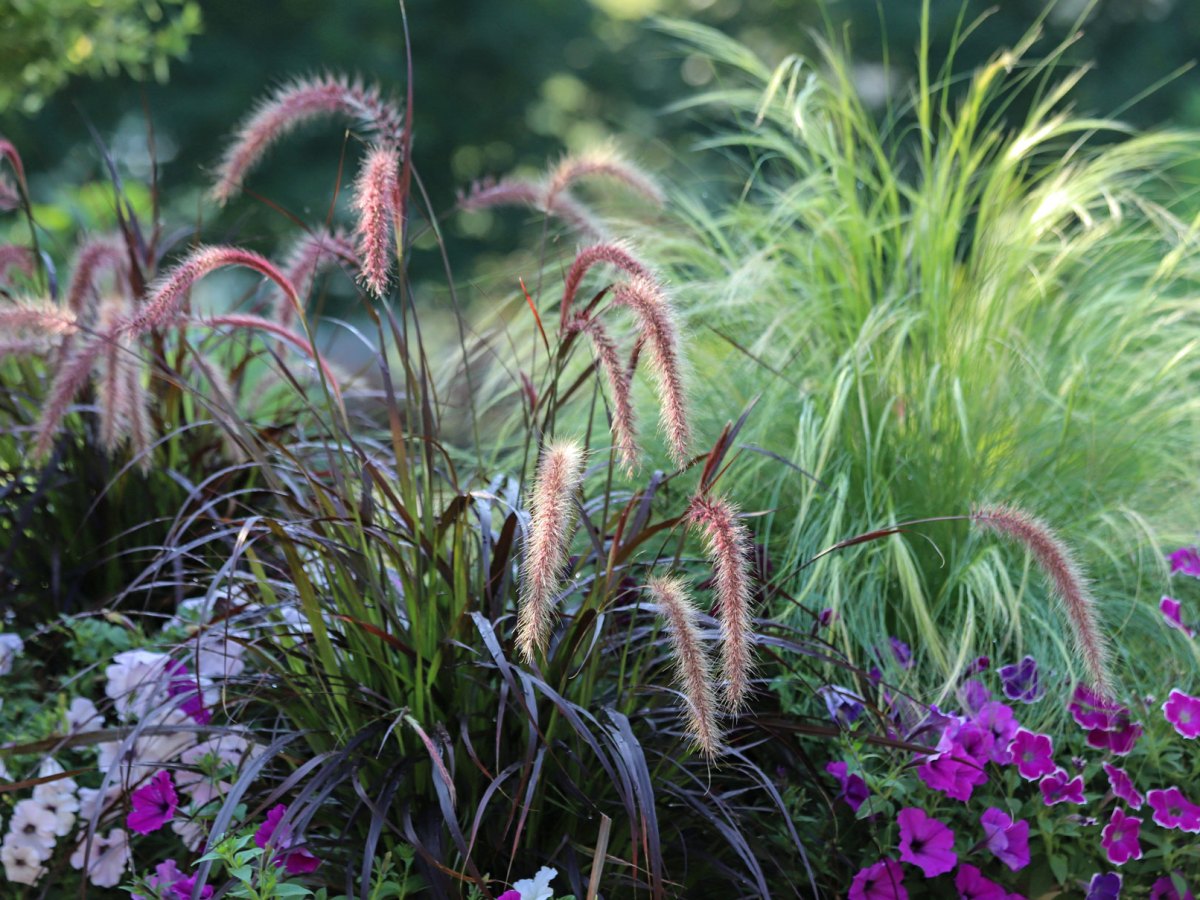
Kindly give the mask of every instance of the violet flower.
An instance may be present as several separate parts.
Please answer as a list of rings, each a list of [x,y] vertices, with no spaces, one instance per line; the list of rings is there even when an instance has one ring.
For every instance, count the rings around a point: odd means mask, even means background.
[[[1175,885],[1175,880],[1170,876],[1165,876],[1156,880],[1151,888],[1150,900],[1195,900],[1194,895],[1188,887],[1184,884],[1184,895],[1180,895]],[[1178,871],[1173,876],[1182,884],[1182,879]]]
[[[889,857],[860,870],[853,879],[847,900],[908,900],[909,896],[903,882],[903,872],[899,863]]]
[[[1123,879],[1119,873],[1095,873],[1091,879],[1085,900],[1119,900]]]
[[[1103,768],[1108,778],[1112,792],[1118,798],[1125,801],[1132,809],[1137,810],[1143,806],[1144,796],[1136,790],[1129,775],[1122,769],[1105,762]]]
[[[1168,556],[1171,566],[1171,573],[1177,572],[1194,577],[1200,578],[1200,551],[1195,547],[1183,547]]]
[[[1101,846],[1105,851],[1110,862],[1115,865],[1122,865],[1130,860],[1137,860],[1143,856],[1139,841],[1139,835],[1142,819],[1135,817],[1127,816],[1120,807],[1114,809],[1109,822],[1102,830]]]
[[[1030,855],[1028,843],[1030,826],[1027,820],[1014,821],[1004,810],[992,806],[982,814],[981,821],[985,834],[985,845],[993,855],[1013,871],[1018,871],[1030,863]]]
[[[1000,885],[984,877],[979,869],[967,863],[961,863],[954,879],[954,886],[958,889],[960,900],[1007,900],[1009,894]]]
[[[848,774],[848,765],[844,762],[830,762],[825,767],[826,771],[833,775],[839,783],[841,790],[840,795],[856,814],[861,806],[870,795],[870,791],[865,782],[858,774]]]
[[[1025,656],[1019,663],[1003,666],[998,670],[1001,680],[1004,694],[1010,699],[1026,703],[1033,703],[1042,696],[1039,680],[1036,660],[1031,656]]]
[[[1056,768],[1054,772],[1042,778],[1039,784],[1045,806],[1050,806],[1065,802],[1081,805],[1086,803],[1083,793],[1083,776],[1077,776],[1073,779],[1068,780],[1068,773],[1060,768]]]
[[[1179,734],[1185,738],[1192,739],[1200,736],[1200,698],[1188,695],[1177,689],[1172,689],[1167,700],[1162,707],[1166,720],[1171,723]]]
[[[900,810],[897,816],[900,833],[900,859],[918,866],[928,879],[951,871],[959,861],[953,848],[954,838],[953,831],[940,821],[929,816],[920,808],[910,807]]]
[[[126,825],[133,831],[143,835],[149,834],[159,829],[173,818],[178,805],[178,796],[169,772],[165,770],[158,770],[147,783],[133,792],[131,800],[131,810],[127,816]]]
[[[1009,748],[1014,757],[1020,776],[1029,781],[1034,781],[1053,772],[1056,767],[1052,759],[1053,749],[1052,740],[1048,735],[1030,732],[1022,728],[1017,731]]]

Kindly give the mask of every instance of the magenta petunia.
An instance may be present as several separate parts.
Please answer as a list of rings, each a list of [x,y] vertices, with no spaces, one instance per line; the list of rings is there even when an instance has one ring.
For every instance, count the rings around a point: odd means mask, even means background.
[[[126,825],[134,832],[144,835],[157,831],[173,818],[178,805],[178,797],[170,773],[165,770],[160,770],[151,777],[148,783],[134,791],[131,798],[131,810],[127,816]]]
[[[1010,699],[1026,703],[1033,703],[1042,696],[1039,681],[1038,670],[1036,660],[1031,656],[1026,656],[1018,663],[1000,667],[998,673],[1001,679],[1004,694]]]
[[[993,740],[991,751],[991,760],[1004,766],[1012,762],[1012,755],[1008,748],[1020,726],[1014,715],[1013,710],[1006,704],[996,701],[991,701],[982,705],[976,714],[974,720],[979,726],[986,729],[992,734]]]
[[[1187,799],[1178,787],[1173,786],[1166,789],[1156,789],[1147,792],[1146,801],[1153,810],[1153,821],[1164,828],[1175,829],[1190,833],[1200,833],[1200,807]]]
[[[1085,900],[1119,900],[1123,883],[1123,877],[1118,873],[1095,873],[1091,879]]]
[[[848,896],[850,900],[908,900],[909,895],[903,883],[903,870],[899,863],[889,857],[859,871],[853,879]]]
[[[1189,887],[1183,883],[1182,877],[1177,870],[1174,874],[1174,879],[1170,876],[1165,876],[1156,880],[1151,887],[1150,900],[1196,900]],[[1176,879],[1183,888],[1184,894],[1180,894],[1176,886]]]
[[[1160,601],[1160,611],[1168,626],[1184,633],[1189,637],[1194,637],[1197,632],[1194,628],[1184,623],[1182,619],[1182,609],[1180,601],[1164,595]]]
[[[985,835],[984,843],[991,853],[1012,871],[1018,871],[1030,863],[1029,840],[1029,823],[1025,820],[1014,821],[1004,810],[992,806],[981,815],[981,822]]]
[[[1004,888],[984,877],[979,869],[967,863],[962,863],[959,867],[954,880],[955,885],[959,893],[960,900],[1008,900],[1008,893]]]
[[[1171,573],[1177,572],[1194,577],[1200,578],[1200,551],[1195,547],[1185,547],[1177,550],[1168,556],[1171,566]]]
[[[918,767],[918,775],[927,786],[961,802],[967,802],[971,797],[975,786],[985,783],[988,777],[980,764],[969,756],[965,750],[955,744],[950,750],[928,757],[924,763]]]
[[[1105,762],[1103,768],[1108,777],[1113,794],[1118,798],[1125,801],[1133,810],[1141,809],[1144,799],[1143,795],[1136,790],[1129,775],[1122,769]]]
[[[320,865],[321,861],[304,847],[294,847],[290,828],[280,828],[280,823],[287,810],[286,805],[278,804],[270,810],[264,822],[255,833],[254,842],[260,848],[266,848],[269,844],[275,848],[275,865],[284,867],[288,874],[294,875],[311,873]]]
[[[1122,865],[1130,860],[1137,860],[1143,856],[1139,841],[1140,826],[1143,822],[1140,818],[1129,816],[1120,808],[1115,808],[1109,822],[1102,830],[1101,845],[1106,852],[1109,861],[1115,865]]]
[[[1056,767],[1052,759],[1053,751],[1052,739],[1046,734],[1035,733],[1019,728],[1013,738],[1008,749],[1013,756],[1020,776],[1029,781],[1034,781],[1053,772]]]
[[[496,900],[521,900],[521,895],[519,891],[513,890],[510,889],[501,894]]]
[[[1128,718],[1128,710],[1119,704],[1100,695],[1083,684],[1076,686],[1068,709],[1076,723],[1081,727],[1090,730],[1113,730],[1121,726],[1120,717]]]
[[[958,862],[953,848],[954,836],[952,830],[940,821],[929,816],[920,808],[911,807],[900,810],[897,816],[900,832],[900,859],[918,866],[928,879],[952,870]]]
[[[862,805],[871,794],[865,782],[859,775],[848,773],[848,765],[844,762],[831,762],[824,768],[838,780],[841,789],[840,796],[850,807],[856,813]]]
[[[1096,729],[1088,732],[1086,743],[1091,747],[1102,750],[1107,750],[1118,756],[1127,756],[1143,733],[1142,725],[1138,722],[1130,722],[1127,712],[1119,714],[1117,726],[1108,730]]]
[[[188,876],[180,871],[174,859],[168,859],[156,865],[155,874],[146,879],[146,886],[156,890],[156,897],[174,900],[191,900],[195,890],[196,876]],[[214,887],[205,884],[198,895],[201,900],[208,900],[214,895]],[[135,892],[131,894],[131,900],[149,900],[145,896]]]
[[[1177,689],[1173,689],[1170,693],[1168,700],[1163,704],[1162,708],[1167,721],[1172,724],[1180,735],[1188,739],[1193,739],[1200,735],[1200,698],[1191,696]]]
[[[1045,805],[1050,806],[1065,802],[1082,805],[1086,802],[1083,792],[1083,779],[1081,775],[1069,780],[1067,771],[1057,767],[1053,772],[1041,779],[1039,787],[1043,795],[1043,801]]]

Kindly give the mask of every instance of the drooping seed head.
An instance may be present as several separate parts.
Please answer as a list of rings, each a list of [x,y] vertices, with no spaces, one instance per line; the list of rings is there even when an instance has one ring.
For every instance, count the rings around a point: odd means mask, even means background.
[[[476,182],[467,193],[459,196],[459,208],[469,212],[503,206],[522,206],[534,209],[560,220],[583,236],[600,239],[605,235],[604,227],[590,210],[567,192],[560,192],[553,198],[548,199],[545,184],[520,178],[510,178],[501,180],[487,179]]]
[[[1107,641],[1101,629],[1097,605],[1088,583],[1071,550],[1044,521],[1013,506],[999,505],[985,505],[972,512],[971,519],[979,528],[1001,534],[1023,545],[1037,563],[1049,583],[1052,593],[1063,609],[1073,632],[1076,648],[1095,690],[1107,697],[1113,696],[1113,682],[1110,670]]]
[[[51,383],[35,433],[33,456],[37,459],[43,459],[48,455],[54,438],[74,399],[89,380],[97,360],[117,338],[116,333],[96,334],[84,343],[74,346],[61,362]]]
[[[309,292],[315,279],[321,274],[335,265],[342,265],[358,270],[357,250],[341,228],[329,233],[325,228],[303,234],[292,246],[284,262],[284,275],[303,297]],[[285,294],[277,289],[274,293],[275,316],[281,325],[288,327],[294,310]]]
[[[23,245],[13,244],[2,244],[0,248],[0,282],[8,281],[9,270],[15,270],[30,279],[35,273],[36,269],[36,258],[31,248]]]
[[[531,502],[529,531],[526,537],[520,587],[517,644],[526,661],[533,662],[535,650],[545,651],[548,644],[555,595],[560,584],[574,523],[574,496],[583,480],[585,453],[575,440],[559,440],[546,446],[538,466]]]
[[[20,194],[17,188],[7,176],[0,174],[0,211],[7,211],[15,209],[19,207],[21,202]]]
[[[636,419],[632,401],[629,373],[622,362],[615,344],[601,323],[592,318],[578,317],[570,328],[587,334],[595,351],[599,367],[604,374],[609,386],[612,408],[612,431],[619,458],[626,471],[631,474],[636,470],[640,453],[636,435]]]
[[[697,748],[710,759],[716,756],[720,745],[721,733],[710,658],[702,640],[696,620],[697,613],[682,579],[655,577],[648,581],[647,588],[668,626],[676,672],[676,678],[686,701],[688,730]]]
[[[714,614],[720,624],[721,642],[721,659],[725,705],[734,714],[744,706],[750,689],[750,679],[754,663],[752,654],[753,630],[751,609],[752,595],[750,564],[752,547],[748,530],[738,517],[736,508],[726,500],[709,496],[696,496],[690,502],[687,514],[688,524],[702,534],[714,577]]]
[[[372,147],[359,173],[354,192],[354,207],[359,215],[356,230],[362,282],[373,295],[381,298],[386,295],[393,252],[392,232],[399,228],[398,181],[399,153],[394,147],[378,145]]]
[[[609,143],[578,154],[565,156],[552,170],[547,181],[547,204],[552,205],[555,197],[582,179],[593,177],[607,178],[625,186],[657,206],[662,206],[665,201],[662,191],[651,177],[623,157],[615,146]]]
[[[342,115],[352,120],[370,136],[399,145],[403,129],[403,116],[393,103],[382,98],[378,89],[341,77],[323,75],[297,80],[280,88],[261,101],[239,128],[233,143],[226,152],[219,167],[212,195],[221,205],[240,192],[245,177],[262,158],[273,144],[300,126],[321,117],[332,115]]]
[[[113,273],[119,280],[129,272],[129,261],[127,249],[121,238],[106,237],[87,240],[81,243],[76,252],[72,267],[72,275],[66,298],[66,306],[86,321],[91,321],[99,295],[100,279],[105,273]]]
[[[145,420],[146,396],[140,380],[140,367],[134,345],[119,336],[107,343],[95,366],[96,390],[99,409],[99,434],[101,446],[113,455],[126,443],[138,444],[140,439],[138,423]],[[120,325],[128,310],[128,302],[120,295],[108,295],[98,305],[97,329],[98,333],[119,335]]]
[[[564,280],[563,298],[561,304],[563,322],[567,322],[579,288],[588,271],[594,267],[602,264],[610,266],[629,276],[651,278],[649,269],[637,258],[628,244],[619,240],[594,244],[580,249],[575,256]]]

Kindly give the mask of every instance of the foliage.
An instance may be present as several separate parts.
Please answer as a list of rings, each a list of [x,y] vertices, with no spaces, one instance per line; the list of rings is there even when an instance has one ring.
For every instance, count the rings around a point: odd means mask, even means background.
[[[201,22],[200,5],[190,0],[11,0],[5,7],[5,26],[0,35],[0,114],[14,107],[27,114],[37,112],[50,96],[74,76],[114,78],[121,71],[138,79],[152,75],[161,82],[167,79],[169,59],[184,55],[190,38],[199,33]]]

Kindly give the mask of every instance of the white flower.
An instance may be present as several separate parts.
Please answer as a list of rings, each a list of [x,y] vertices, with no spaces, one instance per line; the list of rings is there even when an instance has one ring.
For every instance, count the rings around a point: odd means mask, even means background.
[[[12,882],[33,885],[45,874],[46,870],[41,864],[49,855],[40,850],[37,846],[18,841],[12,841],[7,836],[0,848],[0,861],[4,866],[6,878]]]
[[[513,889],[518,891],[522,900],[553,900],[553,890],[550,886],[550,882],[557,876],[557,870],[549,867],[541,867],[533,879],[522,879],[513,884]]]
[[[5,675],[10,673],[15,659],[23,653],[24,646],[22,641],[16,634],[8,633],[0,633],[0,675]]]
[[[82,822],[89,823],[102,817],[105,812],[111,810],[123,795],[121,784],[111,783],[105,791],[102,798],[98,789],[88,788],[80,788],[78,793],[80,804],[78,812]]]
[[[115,827],[104,838],[98,834],[94,836],[89,847],[86,834],[82,836],[79,844],[70,858],[70,863],[74,869],[83,869],[86,863],[87,876],[94,885],[102,887],[114,887],[119,883],[130,859],[130,851],[126,831]]]
[[[71,778],[64,778],[60,777],[53,781],[43,783],[34,788],[34,797],[49,795],[64,795],[73,794],[77,789],[77,783]],[[46,756],[39,765],[38,778],[50,778],[63,775],[66,770],[52,757]]]
[[[69,735],[102,728],[104,724],[103,719],[93,702],[89,699],[82,697],[77,697],[72,700],[66,715],[67,729]]]
[[[207,836],[203,823],[197,819],[191,819],[181,816],[176,816],[173,820],[171,826],[173,831],[180,837],[190,852],[197,852],[203,845]]]
[[[112,777],[114,782],[127,789],[141,781],[162,765],[175,759],[182,750],[195,742],[192,719],[180,710],[171,710],[157,720],[149,719],[148,726],[173,729],[166,733],[144,733],[135,738],[97,744],[98,758],[98,768],[104,772],[115,769]]]
[[[177,788],[189,794],[196,807],[201,807],[225,794],[232,787],[229,781],[213,779],[213,769],[204,764],[207,757],[212,757],[216,768],[231,766],[235,769],[262,753],[262,748],[235,734],[223,734],[203,741],[185,750],[180,756],[181,768],[176,772],[175,781]]]
[[[166,699],[169,679],[166,672],[170,659],[168,655],[141,650],[132,650],[119,653],[105,671],[107,682],[105,689],[106,695],[113,700],[118,715],[123,721],[142,716]]]
[[[245,651],[245,646],[230,638],[223,629],[205,634],[201,639],[193,660],[195,669],[202,678],[234,678],[246,668],[242,657]],[[190,642],[190,646],[195,646],[195,642]]]
[[[56,844],[58,823],[57,816],[33,799],[26,799],[17,803],[9,827],[9,837],[17,837],[21,843],[42,848],[48,853]]]

